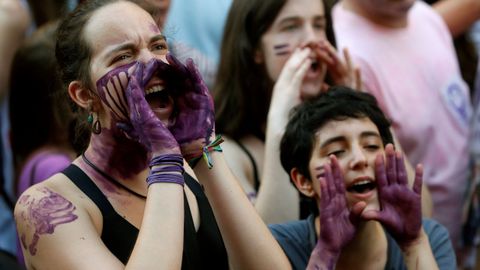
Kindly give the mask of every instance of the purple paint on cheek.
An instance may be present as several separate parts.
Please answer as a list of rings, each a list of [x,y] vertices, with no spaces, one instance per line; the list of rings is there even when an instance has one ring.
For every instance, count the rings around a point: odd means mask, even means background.
[[[98,93],[101,99],[112,111],[117,119],[123,120],[128,119],[128,109],[126,101],[125,92],[130,77],[131,76],[127,75],[127,80],[123,79],[122,82],[122,76],[125,76],[130,68],[139,63],[133,62],[128,64],[118,67],[110,71],[103,76],[97,80],[96,85]]]
[[[46,195],[37,201],[34,199],[28,203],[28,215],[30,222],[34,227],[35,231],[28,249],[31,255],[35,255],[37,251],[36,247],[42,234],[53,234],[56,226],[72,222],[79,217],[73,213],[76,208],[72,203],[57,193],[54,192],[47,188],[42,189],[42,191]],[[26,245],[25,236],[22,234],[22,244]]]
[[[291,53],[290,46],[289,44],[277,44],[279,45],[274,45],[273,48],[274,50],[276,55],[279,56],[287,55]]]

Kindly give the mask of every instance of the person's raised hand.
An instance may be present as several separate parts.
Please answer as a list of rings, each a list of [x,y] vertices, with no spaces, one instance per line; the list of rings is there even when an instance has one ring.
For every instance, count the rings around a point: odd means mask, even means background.
[[[326,64],[328,73],[332,79],[335,85],[340,85],[349,87],[356,90],[361,90],[362,85],[360,69],[353,64],[350,54],[347,48],[344,48],[343,51],[344,61],[340,58],[335,48],[330,44],[328,40],[322,40],[314,47],[317,54],[322,62]]]
[[[387,230],[393,237],[402,249],[415,242],[420,235],[422,223],[421,202],[421,194],[423,171],[422,165],[418,165],[416,169],[413,189],[410,189],[408,185],[407,173],[405,167],[403,155],[399,152],[394,150],[393,145],[388,144],[385,149],[385,153],[387,162],[386,166],[382,155],[378,155],[375,162],[375,172],[377,184],[378,196],[381,209],[365,211],[362,215],[363,218],[369,220],[376,220],[382,223]]]
[[[166,78],[168,87],[173,87],[175,92],[174,99],[176,112],[172,117],[169,129],[179,144],[181,149],[182,154],[187,161],[201,156],[203,148],[208,145],[215,135],[215,120],[213,100],[207,87],[194,63],[192,59],[187,59],[186,64],[183,64],[171,54],[167,54],[167,60],[170,65],[171,71],[171,78]]]
[[[268,117],[268,129],[274,130],[279,133],[283,133],[283,132],[288,121],[288,114],[292,108],[301,103],[302,97],[301,88],[304,77],[311,65],[311,61],[308,55],[311,53],[311,49],[307,47],[303,48],[296,48],[291,55],[285,64],[274,86],[270,104],[270,107]]]
[[[331,164],[325,164],[323,176],[319,176],[321,194],[320,201],[320,236],[316,246],[310,258],[307,269],[334,269],[334,266],[342,250],[354,237],[356,233],[358,224],[361,222],[361,214],[366,206],[366,202],[359,202],[349,209],[346,201],[344,179],[336,157],[332,155],[330,158]]]
[[[128,72],[131,72],[125,94],[129,111],[129,123],[118,123],[117,126],[125,132],[129,137],[138,141],[150,152],[155,156],[167,154],[180,154],[179,145],[172,134],[161,120],[153,112],[145,98],[145,84],[143,80],[145,67],[142,63],[138,63]]]

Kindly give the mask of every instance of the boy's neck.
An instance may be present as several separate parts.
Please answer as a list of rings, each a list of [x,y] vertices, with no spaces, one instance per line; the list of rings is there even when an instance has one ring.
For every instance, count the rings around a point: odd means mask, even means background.
[[[407,27],[408,23],[408,17],[406,13],[405,16],[397,17],[391,17],[383,16],[370,12],[358,4],[357,0],[344,0],[340,2],[341,7],[362,17],[363,17],[373,23],[385,27],[394,29],[403,28]]]

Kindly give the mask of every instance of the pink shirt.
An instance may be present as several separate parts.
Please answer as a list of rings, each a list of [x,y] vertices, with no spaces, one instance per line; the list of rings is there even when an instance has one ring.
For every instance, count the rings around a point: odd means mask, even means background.
[[[472,112],[468,88],[461,76],[450,33],[441,17],[422,1],[417,1],[411,9],[408,16],[408,26],[400,29],[387,28],[375,24],[337,4],[333,10],[334,29],[339,50],[347,46],[355,63],[360,66],[365,89],[376,96],[381,107],[391,120],[397,137],[410,162],[414,165],[418,163],[424,164],[424,181],[428,186],[432,196],[434,208],[433,217],[446,226],[451,234],[453,243],[459,240],[462,216],[462,208],[468,175],[469,154],[468,149],[469,124]]]

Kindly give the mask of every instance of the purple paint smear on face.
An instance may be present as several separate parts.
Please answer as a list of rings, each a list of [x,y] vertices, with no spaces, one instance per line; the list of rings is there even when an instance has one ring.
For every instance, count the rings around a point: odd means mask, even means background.
[[[168,64],[158,59],[153,59],[146,64],[136,61],[110,71],[97,81],[97,88],[101,98],[112,110],[112,119],[110,128],[102,128],[102,133],[93,137],[92,143],[94,154],[88,156],[95,165],[113,177],[119,179],[127,179],[147,168],[152,150],[152,143],[165,144],[165,148],[174,148],[178,146],[175,140],[167,140],[166,138],[171,135],[166,127],[160,127],[163,125],[153,112],[145,99],[145,87],[154,76],[161,78],[168,78]],[[121,96],[121,105],[109,101],[113,95]],[[108,189],[115,192],[116,188],[110,185],[104,185]],[[85,169],[98,176],[93,170],[86,165]]]
[[[54,192],[47,188],[44,188],[40,191],[46,195],[39,200],[24,198],[20,200],[28,206],[28,213],[24,216],[35,229],[30,245],[28,245],[28,250],[32,256],[36,254],[37,250],[36,246],[42,234],[53,234],[56,226],[72,222],[79,217],[73,213],[76,208],[72,203],[57,193]],[[21,234],[22,245],[27,246],[25,234]]]
[[[113,119],[124,120],[128,119],[128,108],[126,99],[125,92],[129,79],[129,69],[138,62],[133,62],[128,64],[121,66],[110,71],[99,79],[96,83],[97,90],[99,95],[101,99],[112,111],[115,118]]]
[[[274,45],[273,48],[275,52],[275,54],[279,56],[286,55],[290,54],[291,53],[290,46],[289,44],[277,44],[279,45]]]

